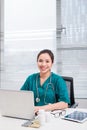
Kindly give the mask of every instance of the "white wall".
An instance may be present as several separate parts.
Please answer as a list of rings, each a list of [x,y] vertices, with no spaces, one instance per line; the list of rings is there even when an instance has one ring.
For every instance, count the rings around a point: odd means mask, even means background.
[[[46,30],[50,29],[54,29],[55,28],[56,18],[55,20],[56,16],[56,12],[55,14],[56,8],[55,9],[56,5],[56,4],[55,0],[36,0],[38,1],[34,0],[5,0],[5,26],[6,32],[13,31],[11,32],[16,31],[23,31],[38,30],[42,30],[46,29]]]
[[[39,49],[44,48],[55,48],[55,39],[56,21],[56,0],[20,0],[5,0],[5,42],[6,40],[5,44],[7,45],[7,43],[9,47],[13,45],[10,45],[13,43],[14,48],[11,47],[11,49],[19,49],[20,45],[22,46],[21,49],[26,49],[26,48],[30,50],[33,49],[33,50],[37,48]],[[27,45],[28,47],[28,48],[26,47]]]

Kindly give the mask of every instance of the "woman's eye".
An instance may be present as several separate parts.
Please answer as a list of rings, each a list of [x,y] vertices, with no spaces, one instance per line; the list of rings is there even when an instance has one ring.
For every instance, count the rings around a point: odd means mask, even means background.
[[[43,60],[39,60],[38,62],[43,62]]]
[[[46,63],[49,63],[49,61],[46,61]]]

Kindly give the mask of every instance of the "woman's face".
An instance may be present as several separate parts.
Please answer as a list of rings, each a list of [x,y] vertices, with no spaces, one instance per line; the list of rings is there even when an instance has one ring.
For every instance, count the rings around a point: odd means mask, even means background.
[[[48,53],[44,53],[40,55],[37,61],[37,64],[40,71],[40,73],[46,73],[50,71],[52,67],[52,63],[53,65],[50,55]]]

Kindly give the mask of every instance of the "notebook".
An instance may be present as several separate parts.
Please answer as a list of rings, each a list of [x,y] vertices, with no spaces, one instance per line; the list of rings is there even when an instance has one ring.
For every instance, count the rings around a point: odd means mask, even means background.
[[[82,123],[87,120],[87,112],[79,111],[77,111],[77,110],[73,112],[64,116],[63,119],[64,119],[77,122]]]
[[[16,118],[25,119],[33,119],[35,115],[34,112],[34,96],[32,91],[27,91],[19,90],[15,91],[17,90],[6,90],[0,89],[0,114],[3,116]]]

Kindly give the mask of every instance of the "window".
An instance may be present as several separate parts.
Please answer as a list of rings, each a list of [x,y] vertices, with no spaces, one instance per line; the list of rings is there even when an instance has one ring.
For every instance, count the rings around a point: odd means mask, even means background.
[[[86,9],[87,1],[85,0],[60,0],[60,6],[57,6],[57,10],[59,13],[59,9],[58,9],[59,7],[61,12],[61,16],[59,15],[57,15],[57,21],[60,19],[58,19],[60,16],[61,21],[60,21],[60,25],[62,25],[65,30],[63,29],[61,33],[60,37],[58,37],[58,32],[57,35],[57,54],[58,58],[57,61],[58,67],[57,71],[62,75],[70,76],[74,78],[75,98],[87,98],[87,26],[86,28],[87,22],[86,18],[87,16],[87,7]],[[59,25],[59,22],[56,23],[58,23]]]

